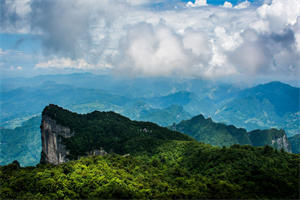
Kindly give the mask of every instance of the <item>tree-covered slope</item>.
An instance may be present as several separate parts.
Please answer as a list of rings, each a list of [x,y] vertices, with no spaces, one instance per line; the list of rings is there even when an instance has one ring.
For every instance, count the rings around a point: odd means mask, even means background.
[[[199,115],[194,117],[189,120],[185,120],[179,123],[172,126],[171,129],[187,134],[200,141],[208,144],[222,146],[227,146],[235,144],[252,144],[248,137],[246,129],[239,129],[232,126],[228,126],[224,124],[218,123],[213,122],[210,118],[205,119],[203,115]]]
[[[261,146],[268,145],[278,149],[284,148],[283,149],[290,152],[291,150],[290,144],[287,140],[284,130],[271,129],[263,130],[256,130],[249,132],[242,128],[237,128],[232,125],[226,125],[222,123],[217,123],[213,122],[211,118],[205,119],[203,115],[199,115],[194,117],[189,120],[185,120],[177,124],[172,125],[170,128],[177,131],[187,134],[192,137],[201,142],[213,145],[222,146],[227,146],[235,144],[249,144],[255,146]]]
[[[34,117],[27,121],[22,124],[22,126],[14,129],[0,129],[0,165],[5,165],[12,162],[13,160],[17,160],[24,166],[35,165],[39,162],[40,158],[41,146],[41,136],[40,129],[41,117]]]
[[[300,151],[300,134],[296,134],[298,135],[294,135],[293,137],[288,138],[291,144],[293,154],[294,153],[298,153],[299,155]]]
[[[43,117],[47,116],[54,120],[59,124],[70,128],[73,133],[74,130],[75,134],[73,137],[63,139],[63,142],[70,153],[68,158],[73,159],[86,155],[86,152],[102,148],[107,152],[112,152],[120,154],[124,154],[131,153],[129,154],[152,153],[156,146],[160,145],[169,140],[192,140],[191,138],[184,134],[167,129],[150,122],[143,122],[133,121],[119,114],[112,112],[102,112],[96,111],[86,114],[80,114],[74,113],[52,104],[44,108],[42,115]]]
[[[0,199],[7,199],[92,199],[96,198],[107,199],[295,199],[299,198],[299,169],[300,159],[299,155],[291,154],[275,150],[269,147],[257,147],[235,145],[228,148],[213,147],[193,141],[168,141],[155,148],[152,155],[126,156],[111,154],[96,157],[90,156],[58,165],[39,165],[35,167],[19,168],[16,163],[0,167]]]

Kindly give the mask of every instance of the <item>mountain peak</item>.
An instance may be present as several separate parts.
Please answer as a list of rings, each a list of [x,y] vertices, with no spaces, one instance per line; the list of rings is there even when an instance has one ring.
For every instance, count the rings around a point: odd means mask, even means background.
[[[138,154],[142,152],[151,154],[158,146],[172,140],[180,140],[189,141],[193,139],[181,133],[169,130],[169,129],[161,127],[153,123],[133,121],[119,114],[112,112],[102,112],[96,111],[86,114],[78,114],[67,110],[54,104],[50,104],[43,110],[41,130],[42,132],[42,153],[41,162],[57,164],[70,160],[76,159],[82,156],[89,155],[94,152],[111,152],[119,154]]]

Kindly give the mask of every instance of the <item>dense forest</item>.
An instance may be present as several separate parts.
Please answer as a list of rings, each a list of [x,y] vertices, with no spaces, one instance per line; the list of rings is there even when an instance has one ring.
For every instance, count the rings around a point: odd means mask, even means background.
[[[170,141],[154,149],[154,155],[126,156],[111,154],[96,157],[92,156],[84,157],[76,161],[72,161],[55,166],[41,164],[36,167],[20,168],[16,162],[6,166],[0,167],[0,180],[1,184],[0,195],[1,199],[23,199],[27,198],[50,199],[70,199],[103,198],[109,199],[116,198],[140,198],[163,199],[175,198],[179,199],[188,198],[201,199],[205,198],[214,199],[295,199],[299,198],[299,174],[300,156],[276,150],[270,147],[257,147],[234,145],[230,147],[214,147],[193,141]]]

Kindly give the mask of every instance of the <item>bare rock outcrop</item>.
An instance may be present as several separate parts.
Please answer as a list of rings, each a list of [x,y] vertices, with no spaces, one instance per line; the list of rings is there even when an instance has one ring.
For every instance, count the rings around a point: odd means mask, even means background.
[[[63,126],[59,124],[54,120],[48,116],[43,114],[42,119],[41,128],[42,144],[42,148],[41,159],[40,163],[44,163],[59,164],[68,161],[67,156],[69,153],[66,149],[64,144],[62,142],[63,138],[68,138],[73,137],[75,133],[70,131],[72,130],[68,127]]]

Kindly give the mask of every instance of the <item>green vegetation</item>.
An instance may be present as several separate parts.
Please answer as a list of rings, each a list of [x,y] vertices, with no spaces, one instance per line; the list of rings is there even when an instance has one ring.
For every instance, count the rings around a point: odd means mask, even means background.
[[[249,132],[242,128],[237,128],[232,125],[226,125],[221,123],[217,123],[213,122],[210,118],[205,119],[203,115],[198,115],[189,120],[185,120],[177,124],[173,124],[170,128],[177,131],[187,134],[192,137],[201,142],[213,145],[222,146],[229,146],[235,144],[239,144],[243,145],[247,144],[255,146],[261,146],[268,145],[278,149],[282,148],[287,151],[291,151],[290,143],[288,141],[280,140],[278,142],[278,139],[286,137],[284,130],[271,129],[265,130],[256,130]]]
[[[39,162],[40,158],[41,146],[41,135],[40,130],[41,116],[35,117],[23,123],[22,126],[14,129],[0,129],[0,165],[5,165],[12,162],[14,160],[18,160],[21,164],[23,166],[35,165]]]
[[[40,164],[36,167],[19,168],[16,163],[0,167],[0,199],[75,199],[100,198],[110,199],[119,198],[142,199],[202,199],[206,198],[213,199],[295,199],[299,198],[299,174],[300,156],[276,150],[270,147],[256,147],[235,145],[228,148],[214,147],[193,141],[169,141],[153,149],[154,155],[124,156],[116,154],[94,157],[84,157],[76,161],[71,161],[57,166]]]
[[[299,198],[299,177],[300,155],[279,151],[268,146],[258,147],[235,145],[228,147],[218,147],[200,143],[183,134],[160,127],[152,123],[132,121],[127,118],[112,112],[94,112],[87,114],[76,114],[55,105],[49,105],[44,110],[41,116],[53,118],[58,123],[71,128],[75,135],[63,141],[70,152],[71,158],[75,159],[81,156],[80,160],[74,160],[58,165],[40,164],[35,167],[28,167],[22,168],[17,161],[5,166],[0,166],[0,199],[92,199],[96,198],[111,199],[294,199]],[[103,147],[109,154],[102,156],[90,156],[82,157],[85,152]],[[228,131],[234,135],[235,127],[229,126]],[[192,120],[205,120],[203,116],[198,116]],[[245,138],[237,136],[241,141]],[[219,130],[224,130],[221,124]]]
[[[298,135],[294,135],[293,137],[288,138],[291,144],[292,148],[292,152],[295,153],[299,154],[300,152],[300,134],[296,134]]]
[[[152,154],[155,147],[160,145],[169,140],[193,140],[189,137],[181,133],[170,130],[149,122],[142,122],[132,121],[125,117],[113,112],[102,112],[96,111],[86,114],[79,114],[71,112],[55,105],[51,104],[44,109],[42,115],[47,116],[55,120],[59,124],[69,127],[76,134],[72,137],[68,138],[63,138],[63,142],[66,146],[66,149],[70,151],[69,159],[76,159],[87,154],[85,153],[95,149],[103,148],[107,152],[112,152],[120,154],[140,154],[146,152]]]

